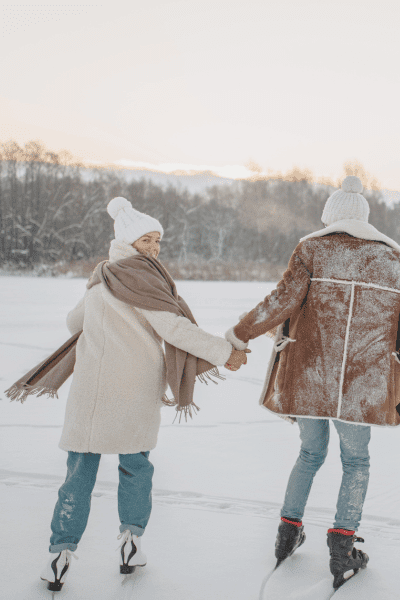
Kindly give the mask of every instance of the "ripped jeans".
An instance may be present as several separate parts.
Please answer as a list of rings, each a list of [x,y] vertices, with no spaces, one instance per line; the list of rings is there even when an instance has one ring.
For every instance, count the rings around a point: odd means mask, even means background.
[[[363,506],[368,486],[370,465],[368,447],[371,434],[371,426],[358,425],[332,420],[340,439],[341,460],[343,469],[343,475],[337,503],[337,510],[333,527],[357,531],[361,520]],[[290,476],[286,491],[284,503],[281,512],[282,517],[302,519],[315,474],[324,462],[328,451],[329,435],[329,419],[297,418],[300,431],[301,447],[299,456]]]
[[[67,476],[58,493],[58,500],[55,507],[51,524],[50,552],[56,553],[66,549],[75,550],[85,530],[90,512],[91,496],[95,483],[100,460],[102,454],[70,452],[67,461]],[[150,516],[152,504],[151,493],[154,467],[148,459],[149,451],[135,454],[119,454],[119,463],[118,511],[120,520],[120,532],[129,529],[136,535],[142,536]]]

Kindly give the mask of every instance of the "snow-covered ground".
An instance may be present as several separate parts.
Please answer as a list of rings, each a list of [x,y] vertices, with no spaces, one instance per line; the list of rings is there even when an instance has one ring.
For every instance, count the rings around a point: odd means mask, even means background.
[[[174,409],[164,408],[158,446],[150,455],[155,467],[153,513],[142,544],[148,556],[148,566],[122,586],[118,571],[117,456],[102,456],[88,527],[77,551],[80,561],[74,561],[64,589],[58,595],[61,600],[258,600],[263,580],[274,564],[274,547],[279,511],[288,477],[299,449],[297,425],[292,426],[259,407],[258,400],[272,343],[264,336],[252,342],[249,364],[236,373],[225,372],[227,379],[217,385],[196,384],[196,402],[202,410],[190,423],[172,424]],[[69,382],[65,383],[58,400],[30,397],[25,404],[10,403],[2,391],[61,344],[68,335],[64,318],[85,291],[85,280],[13,277],[0,280],[0,530],[0,598],[6,600],[37,600],[52,597],[38,577],[47,556],[50,522],[59,486],[65,477],[66,453],[58,448]],[[400,523],[399,506],[400,482],[398,459],[400,431],[374,427],[371,444],[371,479],[360,532],[367,542],[361,546],[370,556],[370,566],[334,595],[338,598],[371,600],[399,598]],[[293,599],[324,600],[332,592],[325,530],[332,525],[341,473],[337,435],[333,427],[328,459],[316,478],[304,520],[308,540],[272,577],[261,596],[263,600]],[[201,327],[220,335],[273,288],[273,283],[180,282],[177,289],[190,305]]]

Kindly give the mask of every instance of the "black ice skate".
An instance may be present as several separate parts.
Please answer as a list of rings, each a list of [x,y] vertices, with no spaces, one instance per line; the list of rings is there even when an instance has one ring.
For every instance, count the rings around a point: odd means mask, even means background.
[[[275,546],[275,554],[277,561],[276,568],[288,557],[292,555],[297,548],[303,544],[306,538],[304,531],[304,527],[301,522],[295,522],[282,516],[279,526]]]
[[[330,555],[330,569],[333,576],[334,576],[333,587],[337,589],[346,582],[349,577],[345,578],[344,574],[349,571],[353,570],[353,574],[350,577],[354,575],[361,569],[366,569],[369,558],[367,554],[358,549],[354,548],[354,542],[364,542],[364,539],[356,536],[354,531],[349,531],[341,529],[329,529],[327,536],[327,543],[329,547]]]

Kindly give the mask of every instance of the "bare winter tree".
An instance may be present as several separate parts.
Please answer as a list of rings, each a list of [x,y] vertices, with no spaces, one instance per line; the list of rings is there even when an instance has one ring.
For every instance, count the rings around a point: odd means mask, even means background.
[[[253,178],[225,186],[214,186],[202,194],[191,195],[186,189],[178,190],[172,186],[164,188],[144,179],[137,181],[129,180],[124,171],[85,167],[68,152],[51,152],[38,141],[29,141],[23,148],[13,140],[0,145],[0,259],[2,264],[11,263],[24,267],[108,256],[109,243],[113,236],[112,222],[106,211],[107,202],[114,196],[123,195],[139,210],[152,215],[163,223],[164,233],[161,258],[183,264],[198,262],[215,265],[225,263],[233,265],[247,261],[259,264],[285,265],[300,237],[322,226],[320,219],[325,201],[335,188],[331,181],[316,183],[310,172],[295,168],[285,175],[263,176],[260,168],[253,168]],[[370,221],[383,232],[395,239],[400,238],[400,207],[396,205],[388,207],[383,201],[376,182],[357,161],[349,161],[344,164],[343,175],[356,174],[361,178],[371,209]]]

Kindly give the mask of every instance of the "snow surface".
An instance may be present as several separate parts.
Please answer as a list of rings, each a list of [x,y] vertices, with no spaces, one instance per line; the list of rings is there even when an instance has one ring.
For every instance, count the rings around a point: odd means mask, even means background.
[[[190,423],[172,424],[174,409],[164,408],[158,446],[150,455],[155,466],[153,514],[142,542],[149,564],[123,585],[118,571],[117,456],[102,456],[88,527],[77,550],[79,561],[74,561],[64,589],[57,595],[62,600],[275,600],[292,599],[325,600],[332,591],[325,530],[332,525],[341,475],[338,439],[333,427],[329,454],[313,485],[304,519],[307,541],[273,576],[259,596],[264,578],[274,565],[274,543],[285,486],[299,449],[298,429],[257,405],[273,341],[264,336],[250,343],[249,364],[236,373],[225,372],[226,382],[196,386],[196,402],[202,410]],[[3,276],[0,280],[0,411],[0,491],[0,600],[35,600],[52,598],[38,575],[47,559],[51,519],[58,488],[65,476],[66,453],[58,448],[69,383],[61,389],[59,400],[30,397],[25,404],[10,403],[2,392],[26,371],[43,359],[69,336],[64,318],[85,291],[84,279],[52,279]],[[400,539],[398,447],[400,431],[374,427],[372,432],[370,484],[359,534],[367,540],[360,547],[370,555],[370,566],[335,594],[338,599],[389,600],[400,597],[397,567],[400,557]],[[255,306],[275,285],[270,283],[204,282],[178,282],[178,291],[188,302],[202,328],[219,335],[236,323],[239,315]]]

